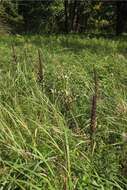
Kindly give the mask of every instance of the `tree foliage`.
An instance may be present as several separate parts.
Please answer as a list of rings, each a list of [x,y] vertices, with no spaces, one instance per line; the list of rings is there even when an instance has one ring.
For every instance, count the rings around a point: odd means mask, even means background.
[[[0,18],[1,22],[7,23],[11,27],[13,31],[24,32],[53,32],[80,33],[88,31],[94,31],[96,30],[101,31],[105,30],[106,31],[115,32],[120,35],[122,32],[126,32],[127,28],[127,2],[123,1],[118,2],[118,1],[109,2],[105,2],[88,0],[81,1],[77,0],[50,0],[46,1],[40,0],[36,1],[14,0],[10,0],[8,1],[1,1],[0,10]]]

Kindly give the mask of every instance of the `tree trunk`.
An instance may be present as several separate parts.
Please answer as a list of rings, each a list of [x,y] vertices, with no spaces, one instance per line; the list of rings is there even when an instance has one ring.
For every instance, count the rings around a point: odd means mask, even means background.
[[[116,23],[116,34],[119,35],[126,31],[127,17],[127,2],[123,1],[121,2],[117,2],[116,5],[116,16],[117,14]]]
[[[68,6],[68,0],[64,0],[64,4],[65,18],[65,32],[68,33],[69,32],[68,27],[68,8],[69,4]]]
[[[75,22],[76,18],[75,19],[77,12],[77,0],[75,0],[73,4],[74,5],[70,5],[72,6],[71,17],[71,31],[75,31],[75,28],[74,30],[75,26]]]
[[[84,14],[85,7],[85,3],[82,3],[79,7],[79,12],[78,10],[79,14],[79,18],[80,16],[79,21],[79,27],[78,32],[80,32],[80,33],[85,31],[86,27],[87,29],[88,14],[87,12],[85,13]]]

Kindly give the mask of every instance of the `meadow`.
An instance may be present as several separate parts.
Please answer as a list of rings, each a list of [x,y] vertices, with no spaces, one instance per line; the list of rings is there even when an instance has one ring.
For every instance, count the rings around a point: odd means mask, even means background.
[[[14,36],[1,36],[0,41],[0,190],[98,190],[127,190],[127,48],[126,37],[115,37],[111,38],[82,36],[75,35],[23,36],[18,35]],[[98,89],[96,111],[96,130],[92,136],[90,131],[92,100],[94,93],[94,70],[96,70],[98,85]]]

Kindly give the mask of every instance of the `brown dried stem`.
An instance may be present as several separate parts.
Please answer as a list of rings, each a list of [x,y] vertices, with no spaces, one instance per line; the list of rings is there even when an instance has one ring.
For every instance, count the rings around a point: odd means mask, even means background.
[[[41,57],[41,53],[39,49],[38,51],[38,80],[41,84],[44,80],[44,70]]]
[[[14,45],[12,43],[12,53],[14,64],[17,64],[18,63],[17,59],[16,52]]]
[[[92,137],[95,132],[96,130],[97,114],[97,106],[98,92],[98,80],[96,70],[94,67],[94,94],[92,99],[91,114],[91,120],[90,127],[91,135]]]

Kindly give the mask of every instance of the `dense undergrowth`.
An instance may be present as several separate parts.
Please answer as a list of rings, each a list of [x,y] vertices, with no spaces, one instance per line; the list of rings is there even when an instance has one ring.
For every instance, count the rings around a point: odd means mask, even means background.
[[[127,46],[125,38],[104,39],[104,38],[92,38],[81,36],[17,36],[1,37],[0,42],[0,190],[43,190],[86,190],[123,190],[127,189],[127,134],[126,136],[127,128]],[[95,68],[97,73],[99,86],[97,109],[97,128],[93,138],[94,142],[91,147],[90,130],[90,126],[92,97],[94,93],[93,68]],[[42,67],[43,73],[40,69],[39,62],[42,62]]]

